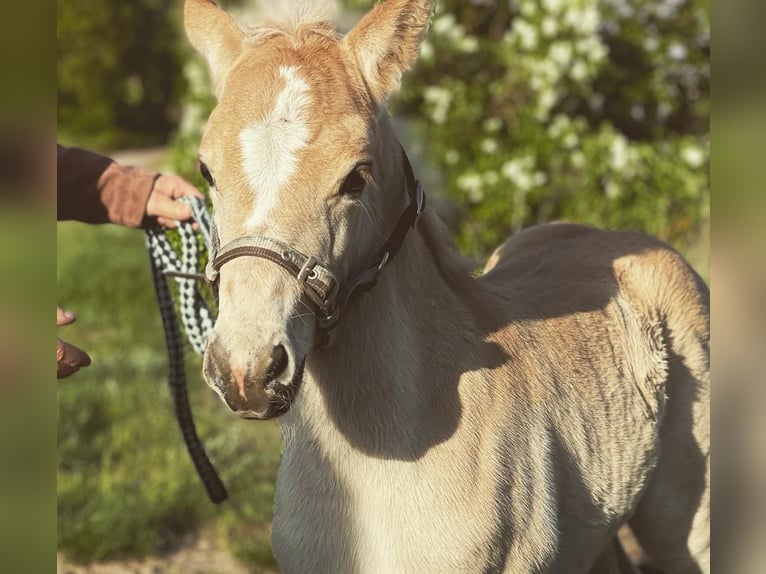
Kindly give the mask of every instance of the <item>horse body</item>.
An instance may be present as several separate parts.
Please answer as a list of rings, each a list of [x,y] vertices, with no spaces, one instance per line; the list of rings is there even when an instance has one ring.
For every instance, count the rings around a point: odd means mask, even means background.
[[[385,110],[385,99],[415,60],[432,12],[430,0],[388,0],[380,3],[344,38],[323,21],[303,16],[290,23],[244,30],[210,1],[186,0],[185,25],[192,43],[208,60],[218,99],[201,144],[200,155],[211,184],[220,249],[211,262],[220,293],[219,314],[205,353],[204,377],[239,417],[279,419],[285,446],[277,480],[273,535],[274,553],[284,573],[493,572],[607,573],[632,571],[614,535],[628,522],[646,551],[669,573],[709,573],[708,290],[680,256],[662,243],[639,234],[607,232],[570,224],[545,225],[519,233],[496,251],[481,278],[471,278],[470,269],[454,251],[436,216],[423,208]],[[373,290],[345,298],[344,289],[376,276]]]
[[[278,479],[273,534],[275,556],[286,572],[588,572],[599,554],[636,509],[659,458],[669,355],[660,308],[647,307],[629,293],[642,290],[639,269],[621,285],[616,275],[642,265],[645,258],[667,258],[674,273],[692,274],[678,256],[658,242],[636,234],[607,233],[578,226],[554,225],[525,232],[560,257],[549,257],[525,244],[517,262],[514,239],[504,246],[504,258],[479,280],[443,276],[436,258],[419,259],[415,240],[395,272],[352,310],[329,347],[309,361],[305,384],[290,413],[280,418],[285,443]],[[399,318],[396,333],[386,332],[386,317],[411,318],[404,328]],[[693,282],[685,292],[690,305],[703,305]],[[437,257],[450,257],[443,248]]]

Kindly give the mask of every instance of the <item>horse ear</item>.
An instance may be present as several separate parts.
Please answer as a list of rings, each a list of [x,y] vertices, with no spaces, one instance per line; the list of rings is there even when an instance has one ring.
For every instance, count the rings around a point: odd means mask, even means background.
[[[384,0],[367,13],[343,40],[344,45],[354,54],[363,76],[373,97],[378,104],[399,87],[401,75],[414,65],[419,55],[421,45],[432,17],[434,4],[433,0]]]
[[[235,20],[213,2],[208,0],[186,0],[184,6],[184,26],[189,40],[194,47],[207,61],[211,74],[216,94],[220,95],[225,79],[233,64],[241,52],[245,34]]]

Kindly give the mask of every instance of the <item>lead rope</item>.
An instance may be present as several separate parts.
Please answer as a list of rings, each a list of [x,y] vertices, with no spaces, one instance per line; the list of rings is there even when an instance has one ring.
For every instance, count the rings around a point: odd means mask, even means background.
[[[201,356],[204,352],[205,342],[213,326],[213,315],[200,289],[199,256],[198,234],[192,228],[192,222],[179,222],[178,231],[181,241],[181,254],[180,258],[163,230],[158,226],[148,229],[146,233],[146,242],[150,257],[153,280],[161,314],[169,360],[169,371],[168,380],[177,420],[189,454],[211,501],[218,504],[228,497],[226,489],[205,452],[196,430],[190,406],[186,383],[184,359],[184,343],[168,278],[172,277],[177,284],[181,319],[186,336],[194,352]],[[211,219],[203,200],[191,196],[179,199],[190,205],[204,243],[208,250],[212,240],[212,228]]]

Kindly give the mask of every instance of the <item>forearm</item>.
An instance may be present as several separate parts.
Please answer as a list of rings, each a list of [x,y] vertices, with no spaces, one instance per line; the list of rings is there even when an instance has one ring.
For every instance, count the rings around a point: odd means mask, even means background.
[[[156,172],[133,167],[123,167],[107,157],[81,149],[58,146],[57,189],[57,219],[62,220],[76,220],[91,223],[114,223],[132,227],[139,227],[145,215],[147,202],[155,181],[158,176]]]

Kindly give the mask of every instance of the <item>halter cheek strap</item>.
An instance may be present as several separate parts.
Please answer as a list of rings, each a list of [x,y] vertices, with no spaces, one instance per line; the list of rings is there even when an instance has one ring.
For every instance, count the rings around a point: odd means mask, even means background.
[[[319,322],[319,329],[325,333],[337,324],[343,310],[352,297],[373,287],[382,271],[398,253],[410,229],[414,227],[425,207],[425,192],[420,182],[415,179],[413,170],[406,154],[402,148],[402,153],[409,203],[400,216],[392,232],[373,258],[371,266],[358,274],[342,289],[336,276],[314,256],[308,256],[277,240],[260,236],[241,236],[219,248],[217,229],[213,228],[213,239],[208,263],[205,270],[205,277],[216,289],[221,267],[226,263],[238,257],[249,256],[266,259],[282,267],[300,283],[313,308]]]

